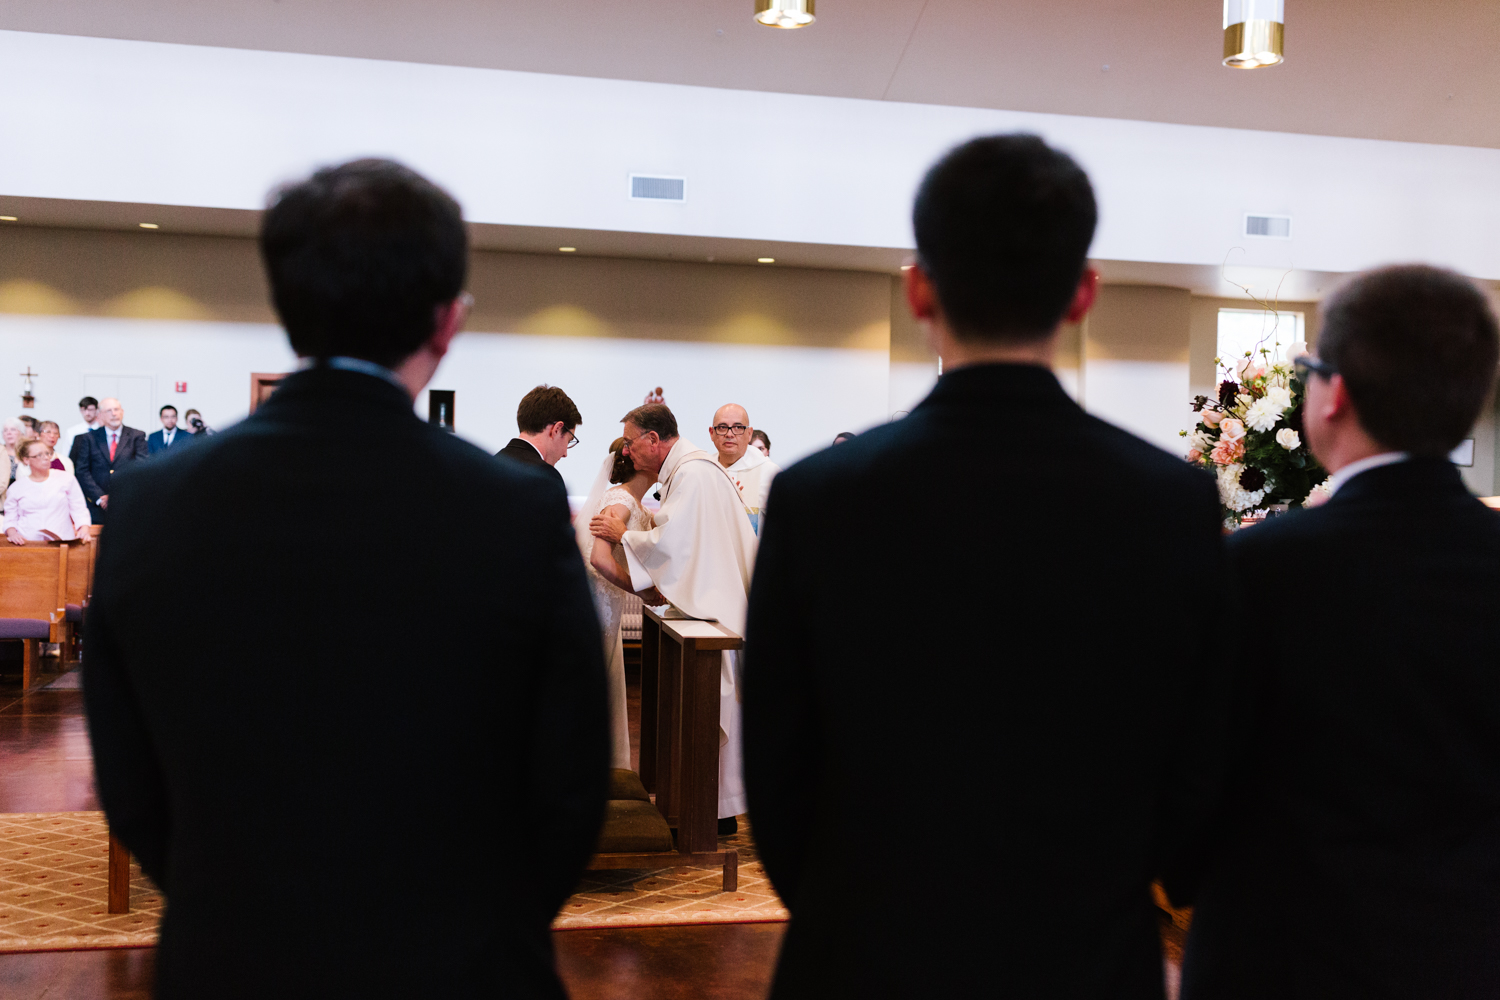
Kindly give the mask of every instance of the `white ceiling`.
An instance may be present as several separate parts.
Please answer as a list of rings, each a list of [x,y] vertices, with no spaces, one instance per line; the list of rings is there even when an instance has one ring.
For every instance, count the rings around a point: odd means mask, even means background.
[[[709,86],[1500,148],[1500,5],[1490,0],[1367,0],[1341,3],[1292,0],[1287,5],[1287,62],[1268,70],[1238,71],[1222,68],[1220,5],[1212,0],[1067,0],[821,0],[817,24],[795,32],[761,28],[751,22],[752,0],[694,0],[674,4],[616,0],[292,0],[8,0],[0,5],[0,29],[362,57]]]

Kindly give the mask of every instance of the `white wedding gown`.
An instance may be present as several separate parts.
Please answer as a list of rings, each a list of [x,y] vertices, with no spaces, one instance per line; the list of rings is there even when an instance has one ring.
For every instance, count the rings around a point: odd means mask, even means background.
[[[602,630],[607,673],[612,735],[612,768],[631,769],[624,661],[621,625],[624,608],[633,596],[610,583],[589,566],[588,573]],[[655,526],[652,517],[623,486],[615,486],[604,493],[599,510],[620,504],[628,509],[627,528],[632,531],[649,530]]]

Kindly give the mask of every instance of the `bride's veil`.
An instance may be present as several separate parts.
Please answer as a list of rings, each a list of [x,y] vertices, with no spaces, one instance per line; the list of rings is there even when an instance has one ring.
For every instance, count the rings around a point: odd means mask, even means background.
[[[574,523],[577,543],[587,566],[591,555],[594,539],[590,531],[590,521],[602,509],[604,495],[611,486],[610,479],[616,455],[612,451],[607,453],[598,474],[595,478],[585,502],[579,510]]]

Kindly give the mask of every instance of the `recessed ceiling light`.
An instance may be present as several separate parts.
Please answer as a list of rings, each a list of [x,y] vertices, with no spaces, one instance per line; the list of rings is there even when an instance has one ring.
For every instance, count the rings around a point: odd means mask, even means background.
[[[760,263],[770,264],[771,263],[775,263],[775,258],[769,257],[761,257],[756,259]]]
[[[558,247],[559,251],[567,253],[576,252],[577,247]]]
[[[146,223],[139,223],[139,228],[150,229],[158,229],[160,225],[153,223]]]
[[[0,221],[18,221],[16,216],[5,215],[0,217]]]

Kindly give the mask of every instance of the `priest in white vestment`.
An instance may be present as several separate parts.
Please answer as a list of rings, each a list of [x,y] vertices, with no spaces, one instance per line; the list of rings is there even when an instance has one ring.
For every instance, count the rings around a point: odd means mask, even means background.
[[[622,542],[632,588],[639,593],[654,586],[676,608],[694,618],[717,620],[740,636],[744,634],[750,585],[757,541],[737,486],[716,458],[679,436],[675,418],[664,404],[648,404],[631,411],[624,419],[625,450],[637,469],[657,473],[661,503],[652,530],[627,530],[623,520],[603,512],[590,523],[595,536]],[[725,652],[721,672],[719,789],[718,818],[728,821],[746,811],[741,759],[738,652]]]
[[[716,411],[710,433],[721,464],[733,479],[740,493],[753,526],[758,536],[765,504],[772,480],[781,469],[758,449],[749,446],[754,431],[745,408],[737,404],[726,404]]]

